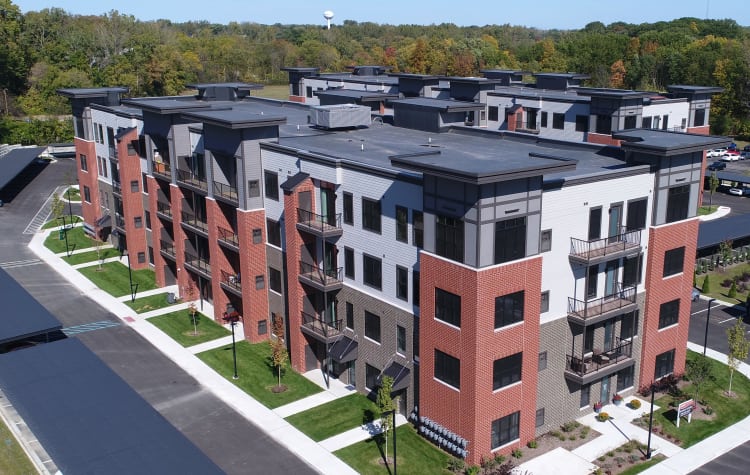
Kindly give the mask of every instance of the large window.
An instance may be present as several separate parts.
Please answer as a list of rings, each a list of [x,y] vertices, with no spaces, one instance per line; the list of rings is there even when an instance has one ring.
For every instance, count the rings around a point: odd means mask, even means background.
[[[524,291],[520,291],[495,298],[495,329],[523,321],[524,317]]]
[[[669,188],[668,192],[667,205],[666,222],[669,223],[685,219],[688,217],[690,190],[690,185],[684,185],[680,186]]]
[[[693,125],[697,127],[705,125],[705,109],[696,109],[694,112],[694,121]]]
[[[434,357],[435,355],[434,377],[439,380],[457,389],[460,389],[460,360],[439,350],[435,349]]]
[[[646,228],[646,219],[647,207],[648,199],[644,198],[628,202],[627,209],[627,213],[626,228],[628,231],[642,229]]]
[[[436,218],[436,253],[441,256],[459,262],[463,262],[464,254],[464,224],[461,219],[438,215]]]
[[[548,125],[548,113],[544,111],[542,111],[540,116],[541,118],[540,122],[540,126],[545,129]]]
[[[660,354],[656,356],[655,365],[655,379],[658,379],[662,377],[672,373],[674,370],[674,366],[675,350],[673,349],[666,352]]]
[[[413,271],[412,276],[412,301],[413,305],[419,307],[420,305],[420,271]]]
[[[677,324],[679,317],[680,299],[677,299],[664,303],[660,305],[659,322],[659,329],[672,325]]]
[[[377,379],[380,374],[380,370],[375,367],[365,363],[366,375],[366,388],[372,390],[377,387]]]
[[[84,193],[83,196],[85,202],[90,203],[91,203],[90,189],[88,186],[84,185],[83,188]]]
[[[343,222],[350,225],[353,225],[353,195],[347,192],[343,192]]]
[[[519,353],[500,359],[494,361],[493,366],[493,390],[497,390],[501,388],[512,384],[521,380],[522,364],[522,353]]]
[[[589,117],[586,115],[576,115],[576,123],[575,130],[578,132],[588,132],[589,124]]]
[[[396,220],[396,240],[408,243],[408,209],[402,206],[396,206],[395,210]]]
[[[491,121],[498,121],[499,117],[499,110],[498,106],[488,106],[488,120]]]
[[[265,195],[267,198],[279,201],[279,190],[278,173],[272,172],[266,170],[264,173]]]
[[[345,305],[345,309],[346,327],[350,329],[354,329],[354,313],[353,304],[350,302],[346,302]]]
[[[406,330],[404,326],[397,325],[397,352],[401,354],[406,354]]]
[[[281,248],[281,227],[279,222],[267,218],[267,237],[268,243]]]
[[[634,382],[634,366],[631,366],[619,371],[617,374],[617,385],[616,389],[619,393],[624,390],[633,386]]]
[[[588,234],[588,239],[591,240],[599,239],[601,236],[602,207],[597,207],[590,209],[589,225]]]
[[[583,408],[589,405],[590,403],[590,386],[591,385],[587,384],[580,387],[580,397],[579,408]]]
[[[605,134],[611,134],[612,128],[612,120],[611,116],[607,115],[596,115],[596,133]]]
[[[382,289],[382,263],[380,259],[364,254],[363,255],[363,282],[367,285],[378,289],[378,290]]]
[[[346,277],[353,279],[355,278],[355,270],[354,251],[352,248],[346,247],[344,248],[345,266],[345,273]]]
[[[376,342],[380,343],[381,339],[381,323],[380,316],[367,311],[365,311],[365,336],[370,339]]]
[[[663,277],[666,277],[683,272],[684,264],[685,246],[673,249],[672,249],[665,252],[663,273]]]
[[[560,129],[560,130],[564,129],[565,115],[562,113],[553,113],[553,121],[552,125],[554,129]]]
[[[497,222],[495,226],[495,258],[494,262],[498,264],[525,257],[526,253],[526,217],[521,217],[504,220]]]
[[[632,129],[636,128],[637,120],[637,116],[633,115],[629,116],[626,116],[624,120],[624,129]]]
[[[519,438],[519,428],[520,412],[515,412],[492,422],[491,435],[491,448],[495,449],[511,442]]]
[[[82,171],[88,171],[88,168],[87,157],[85,154],[81,154],[79,155],[80,159],[80,166]]]
[[[396,266],[396,282],[397,298],[408,301],[408,269],[404,267],[400,266]]]
[[[381,232],[381,204],[379,200],[373,200],[366,198],[362,198],[362,227],[367,230],[379,233]]]
[[[642,254],[640,255],[624,259],[622,281],[624,287],[632,286],[641,283],[641,272],[643,256]]]
[[[269,270],[269,286],[270,290],[278,293],[282,293],[282,288],[281,273],[279,270],[269,267],[268,272]]]
[[[435,287],[435,318],[457,327],[461,327],[461,296],[451,293]]]
[[[416,247],[423,248],[423,236],[424,230],[423,213],[422,211],[412,210],[413,232],[413,243]]]
[[[623,315],[621,320],[620,333],[620,340],[628,340],[637,335],[638,327],[638,316],[637,312],[633,312]]]

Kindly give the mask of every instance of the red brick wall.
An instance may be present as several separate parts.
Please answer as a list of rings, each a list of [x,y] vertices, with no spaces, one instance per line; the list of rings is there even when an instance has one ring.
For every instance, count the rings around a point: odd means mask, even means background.
[[[710,126],[706,125],[705,126],[693,127],[688,127],[686,130],[687,133],[699,134],[704,135],[709,135],[710,133]]]
[[[610,145],[619,147],[622,141],[620,140],[613,139],[611,135],[594,133],[589,131],[587,141],[593,143],[604,145]]]
[[[288,99],[290,101],[294,102],[305,103],[305,97],[303,96],[296,96],[290,95]]]
[[[265,242],[265,211],[262,209],[253,211],[237,211],[237,232],[241,251],[240,256],[240,267],[243,301],[243,320],[245,339],[253,343],[269,339],[271,325],[269,321],[267,325],[269,332],[264,335],[258,335],[258,321],[269,319],[267,266]],[[263,231],[261,243],[253,244],[252,237],[252,230],[259,228]],[[259,275],[266,276],[264,288],[256,291],[255,279]]]
[[[161,246],[160,242],[164,226],[161,219],[156,215],[158,196],[158,192],[160,185],[153,176],[148,176],[147,179],[149,192],[148,197],[148,201],[151,212],[152,238],[154,257],[154,266],[156,283],[160,287],[166,286],[166,279],[164,269],[166,261],[162,256],[160,252]]]
[[[206,198],[206,217],[208,229],[208,240],[211,270],[211,282],[213,299],[214,315],[211,317],[217,322],[222,323],[223,314],[229,301],[228,297],[220,284],[222,279],[222,271],[232,274],[234,273],[222,247],[218,244],[218,225],[227,228],[226,219],[216,200],[208,198]]]
[[[83,218],[85,222],[93,226],[97,220],[101,215],[98,181],[98,166],[95,147],[95,143],[76,137],[75,142],[77,169],[77,176],[80,187],[80,192],[82,203],[81,205]],[[80,154],[87,156],[87,171],[81,170]],[[87,203],[84,198],[84,186],[89,187],[91,203]]]
[[[523,109],[518,109],[517,111],[513,113],[509,113],[506,117],[507,125],[507,130],[510,131],[515,131],[516,129],[517,120],[519,115],[523,114]]]
[[[696,246],[699,221],[696,218],[667,225],[651,228],[649,232],[649,250],[645,273],[645,283],[647,291],[643,316],[642,354],[639,381],[640,386],[648,385],[653,379],[655,370],[655,359],[657,355],[675,348],[675,363],[674,372],[678,374],[684,372],[690,315],[690,298],[693,275],[693,260],[696,253]],[[664,256],[666,251],[685,245],[684,273],[663,278]],[[659,330],[659,314],[661,304],[678,298],[681,299],[678,325]]]
[[[479,271],[424,253],[421,258],[421,291],[420,346],[421,350],[420,391],[420,415],[427,416],[469,440],[469,462],[478,463],[481,456],[491,453],[491,427],[492,421],[520,410],[519,441],[500,450],[503,454],[521,446],[534,437],[536,405],[542,258],[535,258]],[[525,322],[495,332],[494,325],[495,297],[515,292],[525,290]],[[523,351],[522,379],[520,383],[493,392],[493,361]],[[461,296],[461,329],[456,329],[434,319],[434,291],[436,287]],[[459,392],[434,379],[434,352],[436,348],[461,360],[461,387]]]
[[[138,140],[137,129],[133,129],[117,143],[118,159],[118,166],[120,178],[128,253],[130,260],[130,264],[133,269],[143,269],[149,267],[146,235],[146,225],[142,194],[142,179],[140,161],[138,154],[128,155],[127,143]],[[131,192],[130,181],[138,181],[138,191]],[[142,226],[136,229],[134,219],[137,215],[141,217]],[[138,253],[142,253],[146,257],[142,263],[138,262]],[[157,217],[152,215],[152,221]]]

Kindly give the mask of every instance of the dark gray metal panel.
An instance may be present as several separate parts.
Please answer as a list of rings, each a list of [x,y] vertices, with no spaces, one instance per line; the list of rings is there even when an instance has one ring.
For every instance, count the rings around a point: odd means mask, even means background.
[[[699,228],[697,246],[697,250],[717,246],[726,240],[736,240],[750,236],[750,215],[744,214],[740,215],[732,216],[721,219],[701,222]]]
[[[27,148],[19,148],[11,150],[4,156],[0,157],[0,190],[11,181],[38,157],[44,151],[46,147],[29,147]]]
[[[51,313],[36,300],[4,270],[0,268],[0,294],[13,297],[4,298],[2,317],[0,317],[0,344],[61,329],[62,325]]]

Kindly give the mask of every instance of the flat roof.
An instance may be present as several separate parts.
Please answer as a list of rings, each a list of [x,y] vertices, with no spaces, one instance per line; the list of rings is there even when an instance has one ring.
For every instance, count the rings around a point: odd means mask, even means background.
[[[245,108],[233,108],[228,110],[216,109],[188,113],[182,114],[186,119],[227,128],[234,129],[279,125],[286,123],[287,119],[285,115],[267,115],[264,113],[254,113]]]
[[[0,355],[0,387],[62,473],[120,474],[124,475],[156,473],[215,474],[223,473],[214,463],[93,353],[77,339],[70,338]]]
[[[19,147],[11,150],[6,154],[0,157],[0,190],[10,182],[28,166],[40,155],[48,148],[46,147]]]
[[[613,98],[645,98],[654,96],[659,94],[653,92],[617,89],[609,88],[598,88],[576,87],[576,93],[583,96]]]
[[[591,98],[587,96],[582,96],[577,93],[577,88],[569,89],[564,91],[551,89],[541,89],[524,85],[512,86],[505,86],[497,87],[493,90],[487,92],[488,95],[509,97],[534,100],[543,99],[547,99],[559,101],[572,102],[590,103]]]
[[[481,109],[483,111],[486,105],[483,103],[432,98],[424,97],[416,97],[390,101],[394,105],[404,105],[408,107],[439,110],[447,112],[452,112],[471,111]]]
[[[653,129],[632,129],[612,133],[613,139],[623,140],[622,146],[624,150],[671,155],[695,151],[701,151],[713,148],[729,145],[732,140],[727,137],[668,131]]]
[[[699,250],[716,246],[727,240],[736,240],[750,236],[750,214],[740,214],[719,219],[700,222],[697,243],[697,249]]]
[[[693,94],[698,93],[705,93],[707,94],[720,93],[724,91],[723,87],[711,86],[680,85],[668,85],[666,90],[672,93],[689,93]]]
[[[0,268],[0,294],[13,297],[4,299],[2,317],[0,317],[0,344],[44,334],[61,329],[62,325],[48,310],[35,299],[14,279],[4,269]]]
[[[387,93],[375,91],[369,91],[346,89],[335,89],[333,90],[317,91],[315,95],[320,96],[344,97],[359,100],[366,102],[371,101],[380,101],[390,99],[399,99],[399,93]]]
[[[129,89],[126,87],[103,87],[101,88],[66,88],[58,89],[57,93],[65,97],[76,99],[102,97],[106,97],[112,92],[124,94],[128,93]]]
[[[345,81],[350,83],[371,84],[380,84],[397,85],[399,79],[389,74],[375,75],[356,75],[351,72],[343,72],[341,73],[324,73],[310,78],[310,79],[321,80],[332,80]]]
[[[126,99],[121,102],[125,105],[160,114],[169,114],[195,110],[210,109],[215,102],[198,101],[192,96],[183,96],[179,97],[153,98],[136,98]]]
[[[232,82],[228,82],[226,83],[197,83],[187,84],[186,87],[201,90],[199,89],[204,89],[214,87],[232,88],[240,90],[252,90],[263,89],[263,85],[254,83]]]
[[[570,79],[589,79],[590,75],[586,74],[576,73],[566,73],[544,72],[538,73],[532,73],[532,76],[537,77],[563,78]]]

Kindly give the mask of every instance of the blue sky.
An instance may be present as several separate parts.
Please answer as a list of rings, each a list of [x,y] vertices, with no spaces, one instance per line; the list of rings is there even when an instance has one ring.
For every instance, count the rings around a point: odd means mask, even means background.
[[[665,21],[686,16],[718,19],[731,18],[744,26],[750,26],[750,11],[745,0],[545,0],[528,1],[508,0],[477,0],[470,2],[455,0],[408,1],[376,0],[371,2],[334,0],[253,0],[125,0],[12,0],[23,12],[58,7],[75,14],[94,15],[105,13],[114,9],[142,20],[166,18],[176,22],[199,20],[225,24],[231,21],[270,24],[326,24],[322,13],[327,10],[334,11],[333,25],[347,20],[394,24],[435,24],[450,22],[460,25],[510,24],[548,29],[578,29],[593,21],[600,21],[607,24],[619,21],[634,23]]]

